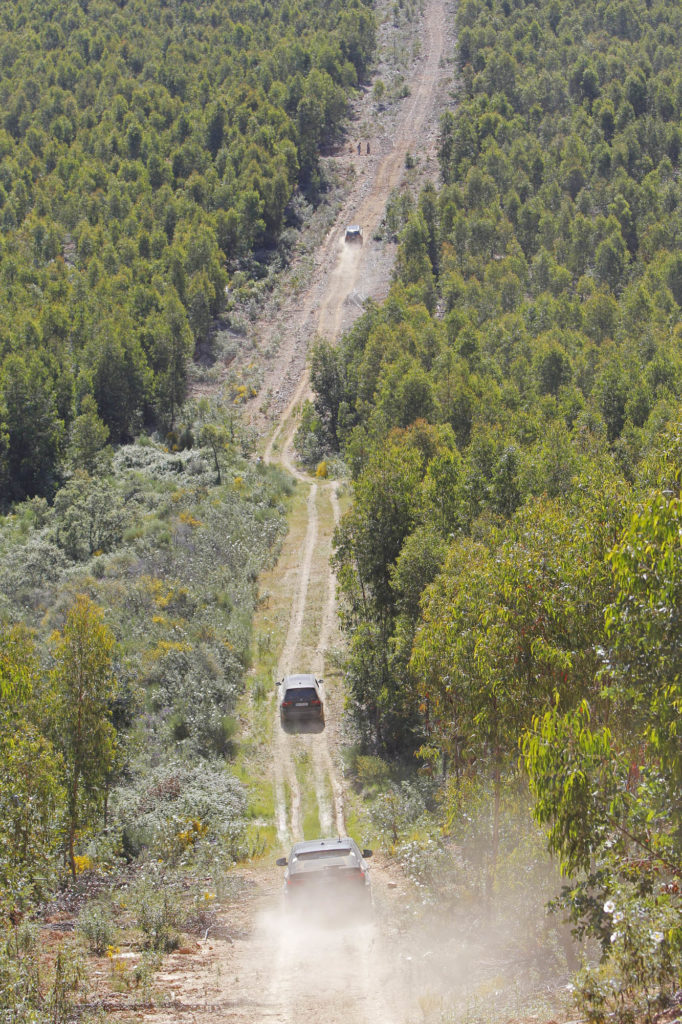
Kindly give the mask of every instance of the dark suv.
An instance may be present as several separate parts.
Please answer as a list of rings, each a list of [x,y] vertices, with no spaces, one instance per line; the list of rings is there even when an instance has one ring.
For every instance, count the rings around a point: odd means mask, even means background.
[[[282,723],[293,720],[312,720],[324,721],[324,704],[321,691],[322,681],[311,674],[297,674],[288,676],[276,684],[279,688],[279,697],[280,715]]]
[[[284,885],[285,902],[288,909],[302,909],[317,915],[332,911],[336,921],[340,915],[369,912],[372,904],[369,871],[366,861],[372,856],[372,850],[361,850],[351,837],[339,837],[298,842],[293,845],[288,859],[283,856],[275,862],[280,866],[286,866]]]

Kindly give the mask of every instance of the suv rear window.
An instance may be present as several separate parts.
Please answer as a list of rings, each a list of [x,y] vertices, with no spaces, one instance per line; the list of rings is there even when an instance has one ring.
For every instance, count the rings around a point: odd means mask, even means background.
[[[325,859],[340,859],[347,858],[352,855],[352,851],[347,848],[339,849],[324,849],[305,852],[296,855],[296,859],[302,861]]]
[[[317,695],[316,690],[312,687],[296,687],[298,688],[287,689],[283,700],[296,702],[297,701],[308,701],[317,699]]]
[[[335,871],[343,871],[349,869],[355,869],[359,868],[359,863],[353,851],[347,849],[343,850],[325,850],[304,852],[292,858],[291,867],[292,874],[316,875],[322,872]]]

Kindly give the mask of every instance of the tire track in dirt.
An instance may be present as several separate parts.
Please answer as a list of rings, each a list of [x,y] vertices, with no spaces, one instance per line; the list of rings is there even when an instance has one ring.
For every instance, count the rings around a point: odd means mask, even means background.
[[[330,834],[332,830],[341,835],[346,833],[343,791],[334,766],[330,748],[328,729],[321,733],[313,744],[314,765],[316,780],[328,779],[332,791],[333,807],[333,817],[329,814],[329,828],[325,831],[322,815],[323,809],[318,796],[318,805],[320,809],[320,822],[324,834]],[[336,578],[331,568],[330,558],[326,558],[329,569],[327,580],[327,597],[314,662],[314,671],[319,675],[325,675],[326,656],[335,622],[336,604]],[[334,527],[338,525],[340,518],[340,510],[336,483],[331,483],[323,490],[331,505]],[[318,781],[318,789],[322,788],[326,798],[326,786]],[[331,542],[329,554],[331,557]]]
[[[431,111],[439,80],[439,70],[443,53],[445,9],[442,2],[429,4],[423,25],[425,66],[411,100],[402,113],[402,122],[410,131],[398,134],[399,143],[380,162],[366,197],[355,208],[353,219],[362,224],[367,242],[362,249],[344,244],[343,235],[349,203],[344,209],[326,240],[324,249],[328,259],[336,252],[335,268],[324,283],[324,293],[319,297],[320,283],[314,282],[304,300],[300,323],[307,324],[315,316],[317,332],[335,340],[340,332],[346,300],[353,291],[364,264],[371,256],[372,245],[371,238],[383,214],[388,196],[401,181],[406,155],[412,142],[418,138]],[[321,734],[310,738],[306,746],[311,749],[319,820],[323,834],[331,824],[339,834],[346,832],[342,790],[335,772],[328,740],[328,729]],[[266,446],[265,460],[278,462],[300,481],[307,478],[294,466],[293,439],[296,425],[295,414],[301,402],[311,396],[308,370],[305,366],[293,395]],[[324,674],[324,661],[334,617],[336,582],[330,566],[328,578],[328,598],[318,640],[314,671],[319,675]],[[282,433],[287,437],[278,458],[273,452]],[[330,786],[333,796],[335,822],[329,811],[327,795]],[[288,753],[278,749],[288,765],[293,759],[290,741]],[[309,509],[315,508],[312,494]],[[338,499],[334,514],[338,518]],[[309,554],[306,541],[305,561]]]
[[[301,816],[301,794],[291,742],[281,727],[279,719],[279,710],[276,703],[274,728],[276,739],[275,778],[276,807],[275,814],[280,842],[284,845],[289,839],[298,840],[303,839],[303,828]],[[317,484],[312,483],[307,501],[307,526],[296,594],[291,611],[286,640],[278,662],[277,673],[278,678],[299,670],[296,661],[302,632],[305,608],[317,538]],[[288,785],[290,798],[289,825],[286,829],[285,778]]]
[[[442,4],[431,4],[427,10],[424,22],[424,49],[427,55],[424,70],[411,101],[403,110],[402,121],[405,131],[398,131],[398,138],[404,137],[379,164],[368,195],[355,210],[354,218],[363,228],[370,255],[374,244],[372,238],[383,216],[388,197],[399,184],[403,176],[406,154],[423,133],[425,124],[431,112],[440,77],[439,70],[443,54],[445,11]],[[340,332],[343,309],[347,298],[354,290],[359,274],[368,257],[353,247],[344,244],[343,235],[346,221],[337,223],[333,236],[341,250],[327,293],[321,304],[317,321],[318,332],[334,340]]]
[[[381,247],[372,237],[383,216],[389,195],[403,181],[406,153],[417,149],[424,153],[427,125],[433,117],[436,97],[441,89],[444,76],[441,66],[447,38],[445,0],[433,0],[425,9],[422,30],[422,65],[414,79],[412,95],[402,108],[387,155],[372,158],[375,169],[364,182],[352,191],[317,254],[317,270],[310,286],[304,294],[290,298],[274,323],[263,331],[262,339],[268,340],[284,321],[287,325],[287,340],[280,350],[272,367],[267,370],[262,389],[249,408],[252,423],[260,418],[266,397],[272,392],[277,399],[287,382],[296,383],[281,412],[275,407],[278,423],[267,444],[265,458],[269,457],[297,407],[310,394],[307,355],[310,339],[318,333],[333,341],[339,336],[349,296],[354,292],[357,280],[365,280],[367,269]],[[364,231],[365,244],[361,247],[345,245],[343,239],[346,223],[360,223]],[[353,319],[362,313],[362,305],[357,305]],[[324,268],[332,266],[331,272],[325,273]]]
[[[278,662],[277,678],[296,671],[312,671],[319,677],[325,674],[325,657],[335,620],[336,596],[336,581],[330,567],[331,549],[331,536],[323,548],[318,548],[318,500],[324,495],[331,503],[334,526],[338,523],[340,515],[336,484],[332,482],[325,485],[311,484],[307,505],[308,521],[296,596],[291,612],[286,641]],[[276,738],[275,777],[275,814],[278,837],[284,847],[290,839],[303,839],[301,815],[302,798],[296,771],[296,753],[302,750],[311,756],[313,775],[321,834],[345,834],[345,823],[343,793],[330,752],[327,728],[319,734],[302,733],[290,734],[282,730],[276,708],[274,725]],[[301,639],[314,559],[326,566],[327,596],[312,664],[302,662]],[[300,481],[305,483],[308,479],[297,470],[293,461],[293,440],[290,432],[279,462]],[[290,794],[290,807],[287,815],[286,786]],[[332,712],[326,703],[327,727]],[[333,796],[330,805],[329,790]]]
[[[416,140],[433,104],[443,47],[444,8],[442,1],[429,4],[424,24],[425,67],[412,100],[402,116],[409,129],[379,165],[368,193],[351,217],[362,224],[369,244],[361,250],[344,245],[342,232],[349,213],[348,203],[325,241],[321,259],[328,261],[336,256],[332,272],[309,288],[299,314],[299,337],[311,328],[335,341],[341,330],[345,306],[373,249],[370,237],[382,216],[389,193],[400,183],[406,153]],[[281,933],[269,991],[279,1006],[279,1020],[285,1023],[323,1017],[328,1024],[369,1021],[381,1024],[397,1019],[395,1006],[390,1006],[387,994],[376,978],[376,963],[370,967],[367,949],[373,949],[377,963],[386,959],[376,920],[364,927],[311,936],[316,960],[316,975],[324,977],[324,991],[311,990],[308,977],[295,977],[300,972],[282,952],[286,945],[285,932]],[[311,749],[314,785],[322,834],[329,834],[332,823],[339,834],[346,833],[343,794],[334,766],[329,738],[332,722],[329,703],[326,699],[327,729],[315,736],[285,736],[280,729],[277,755],[293,762],[293,747]],[[281,381],[298,369],[299,378],[292,395],[267,444],[265,454],[266,461],[279,463],[301,482],[307,478],[295,466],[293,443],[298,405],[311,394],[307,366],[299,360],[308,343],[292,346],[289,365],[280,368]],[[326,656],[335,622],[336,582],[329,560],[332,540],[315,554],[316,559],[324,558],[328,567],[326,598],[312,665],[296,666],[299,671],[311,670],[324,676]],[[317,528],[317,500],[327,497],[331,504],[334,524],[339,522],[340,512],[336,484],[311,485],[307,513],[315,518],[315,537]],[[294,608],[285,650],[289,657],[293,652],[293,638],[301,639],[302,611]],[[299,594],[303,594],[310,584],[310,528],[304,548]],[[328,806],[327,789],[332,788],[333,812]],[[279,665],[286,667],[284,651]]]

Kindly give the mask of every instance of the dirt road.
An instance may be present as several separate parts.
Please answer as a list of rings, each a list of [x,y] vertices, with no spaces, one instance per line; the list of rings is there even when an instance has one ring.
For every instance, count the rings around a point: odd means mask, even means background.
[[[252,422],[267,430],[272,421],[279,423],[267,446],[267,458],[291,422],[291,415],[308,392],[307,358],[311,340],[318,334],[334,340],[361,314],[365,298],[384,299],[388,291],[396,247],[373,238],[391,193],[404,179],[407,153],[418,153],[421,180],[437,177],[437,146],[439,117],[449,99],[452,76],[450,66],[443,63],[453,53],[452,28],[454,21],[450,0],[428,0],[419,30],[421,59],[412,67],[410,93],[389,125],[376,127],[371,154],[351,158],[358,177],[332,227],[315,255],[315,267],[309,287],[302,295],[292,295],[278,312],[275,321],[260,326],[261,347],[267,349],[270,335],[276,331],[282,338],[275,361],[268,367],[258,396],[246,411]],[[351,222],[363,227],[364,245],[344,245],[345,226]],[[348,162],[344,154],[337,159]],[[262,412],[267,404],[267,418]]]
[[[420,34],[419,57],[411,67],[408,94],[383,130],[379,124],[372,139],[372,156],[357,157],[357,180],[318,253],[308,289],[285,303],[275,322],[260,325],[261,339],[286,324],[285,338],[267,371],[262,390],[250,409],[251,420],[264,431],[268,423],[276,423],[265,449],[265,460],[281,464],[298,479],[298,520],[289,531],[275,575],[279,603],[289,611],[277,668],[278,677],[297,670],[328,674],[327,656],[335,631],[335,582],[330,566],[333,527],[340,517],[336,482],[306,478],[295,466],[291,449],[298,409],[309,388],[306,364],[309,341],[318,333],[334,340],[360,314],[364,297],[382,298],[387,293],[395,247],[373,240],[391,191],[401,183],[408,152],[419,152],[425,175],[434,176],[437,121],[452,73],[442,59],[452,53],[448,31],[453,20],[444,0],[426,0],[423,17],[414,30]],[[207,938],[197,944],[195,955],[169,956],[158,984],[170,995],[170,1004],[145,1013],[142,1019],[157,1024],[218,1021],[245,1024],[271,1020],[284,1024],[305,1021],[388,1024],[407,1020],[415,1001],[408,972],[378,915],[371,923],[308,931],[284,918],[280,905],[281,870],[256,865],[242,872],[250,893],[241,909],[224,908],[235,933],[231,940]],[[337,760],[341,696],[331,680],[326,697],[327,726],[318,732],[283,731],[273,692],[271,704],[274,817],[279,842],[284,853],[293,840],[314,835],[346,832],[344,797]],[[361,223],[364,233],[364,246],[343,245],[345,223]],[[388,879],[379,862],[373,872],[379,902],[388,892]]]

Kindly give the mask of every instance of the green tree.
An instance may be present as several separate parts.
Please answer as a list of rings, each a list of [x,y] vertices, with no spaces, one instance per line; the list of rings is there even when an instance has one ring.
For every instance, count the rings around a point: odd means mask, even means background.
[[[105,480],[90,477],[85,470],[76,470],[66,485],[57,492],[54,503],[56,542],[73,561],[86,560],[95,554],[109,551],[120,541],[128,519],[122,499],[115,489]]]
[[[0,385],[5,410],[6,434],[9,442],[7,457],[11,496],[15,499],[36,495],[52,495],[55,486],[58,470],[58,460],[65,426],[58,416],[53,383],[43,362],[35,353],[25,358],[19,355],[9,355],[3,364]]]
[[[62,838],[61,828],[65,794],[60,779],[63,766],[61,759],[47,739],[41,735],[33,724],[17,717],[9,721],[3,719],[0,723],[0,822],[0,912],[16,908],[24,908],[39,899],[47,897],[54,879],[54,858]]]
[[[13,702],[22,702],[26,700],[31,691],[36,665],[34,642],[31,635],[25,627],[17,625],[11,626],[3,622],[0,632],[0,696],[5,710],[12,707]]]
[[[635,514],[608,556],[616,594],[605,607],[605,644],[599,648],[602,665],[599,688],[591,701],[583,700],[576,708],[562,711],[559,704],[537,717],[523,739],[523,753],[535,801],[535,817],[548,827],[548,840],[574,885],[565,895],[577,926],[601,939],[605,955],[615,960],[631,999],[640,998],[637,990],[654,983],[664,993],[672,987],[679,972],[680,920],[661,933],[672,970],[648,980],[641,971],[641,939],[632,947],[631,955],[608,934],[612,926],[601,911],[616,905],[606,898],[632,889],[627,914],[644,922],[648,934],[670,915],[669,891],[661,880],[678,874],[682,863],[682,755],[678,736],[682,697],[679,684],[680,669],[678,605],[682,583],[682,552],[679,541],[682,522],[682,502],[657,492]]]
[[[104,622],[103,611],[85,595],[78,595],[67,616],[63,632],[55,632],[52,639],[55,666],[51,674],[53,725],[56,744],[64,759],[67,800],[67,857],[72,876],[76,876],[75,847],[80,830],[92,822],[102,805],[116,751],[116,732],[111,720],[111,706],[117,687],[113,666],[115,643],[113,635]]]
[[[327,442],[332,450],[339,451],[338,425],[339,421],[339,410],[345,395],[343,375],[343,365],[335,348],[322,340],[314,345],[312,353],[310,371],[311,384],[315,392],[315,408],[324,426]]]
[[[618,694],[614,694],[629,728],[639,735],[644,735],[667,778],[670,795],[670,824],[679,838],[679,853],[682,858],[682,748],[678,734],[682,707],[682,657],[678,641],[682,624],[682,550],[680,544],[682,525],[682,500],[657,493],[634,518],[610,556],[617,592],[616,600],[606,611],[606,628],[613,645],[610,661],[619,676]]]
[[[163,301],[162,307],[151,328],[153,339],[152,364],[155,376],[155,408],[159,422],[173,429],[177,413],[186,395],[188,363],[193,350],[192,331],[184,308],[174,289],[169,290]],[[205,294],[203,290],[205,282],[199,282],[196,297],[193,277],[189,288],[190,316],[193,326],[202,336],[210,319],[206,307]],[[202,301],[200,315],[198,308],[198,301]],[[194,324],[194,319],[201,319],[201,323]]]
[[[86,394],[81,403],[81,413],[74,420],[70,428],[68,454],[73,465],[90,473],[94,470],[98,455],[106,445],[109,438],[109,429],[98,416],[96,403],[92,395]]]
[[[100,417],[109,430],[112,442],[130,441],[140,426],[144,403],[148,396],[150,381],[149,368],[139,341],[130,322],[118,324],[108,321],[94,337],[87,347],[87,360],[90,365],[93,393]]]
[[[30,721],[32,696],[38,672],[34,638],[24,626],[5,624],[0,632],[0,807],[0,912],[22,907],[48,894],[54,866],[54,855],[60,842],[64,793],[60,782],[62,762],[47,739],[40,735],[34,723]]]

